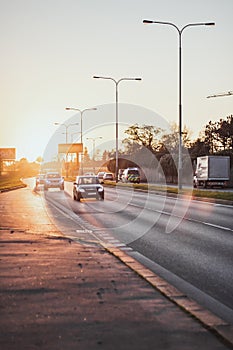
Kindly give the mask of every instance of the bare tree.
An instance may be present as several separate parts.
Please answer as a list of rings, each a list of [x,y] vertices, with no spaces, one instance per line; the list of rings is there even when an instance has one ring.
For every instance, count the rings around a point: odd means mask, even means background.
[[[122,141],[125,145],[128,152],[128,153],[132,153],[143,147],[147,148],[150,151],[154,153],[160,148],[160,142],[158,138],[158,137],[162,132],[163,131],[159,128],[155,128],[157,127],[149,125],[144,125],[140,126],[137,124],[135,124],[131,126],[124,132],[129,136]]]

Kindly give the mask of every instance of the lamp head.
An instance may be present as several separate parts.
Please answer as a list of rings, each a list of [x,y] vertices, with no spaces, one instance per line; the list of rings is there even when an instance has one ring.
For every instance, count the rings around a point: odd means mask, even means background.
[[[143,20],[143,23],[146,24],[152,24],[154,22],[151,20]]]

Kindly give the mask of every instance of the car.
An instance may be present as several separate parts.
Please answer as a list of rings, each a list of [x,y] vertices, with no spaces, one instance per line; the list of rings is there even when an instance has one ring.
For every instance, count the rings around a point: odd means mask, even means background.
[[[193,177],[193,187],[196,188],[198,187],[197,175],[195,174]]]
[[[101,185],[97,176],[88,176],[84,175],[82,176],[78,176],[77,175],[76,180],[73,184],[73,199],[77,201],[79,201],[82,199],[91,198],[95,198],[98,200],[104,200],[104,189],[102,185]]]
[[[95,173],[91,172],[87,172],[83,175],[88,176],[95,176]]]
[[[103,177],[105,173],[106,172],[98,172],[97,176],[100,182],[103,183]]]
[[[121,178],[122,182],[128,183],[126,182],[135,183],[140,183],[140,173],[138,168],[134,167],[130,168],[128,168],[124,170]]]
[[[59,172],[48,172],[46,175],[44,183],[44,190],[46,191],[50,188],[60,188],[60,190],[64,190],[64,179],[60,174]]]
[[[38,176],[36,178],[36,186],[34,187],[38,188],[40,185],[44,185],[45,181],[45,179],[46,175],[44,174],[38,174]]]
[[[124,170],[125,169],[119,169],[118,180],[121,181],[122,181],[122,177]]]
[[[103,175],[103,181],[113,181],[113,174],[111,173],[104,172],[106,173]]]

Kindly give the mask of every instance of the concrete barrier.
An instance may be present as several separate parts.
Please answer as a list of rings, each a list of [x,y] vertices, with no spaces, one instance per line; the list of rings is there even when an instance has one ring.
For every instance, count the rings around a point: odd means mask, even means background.
[[[73,195],[73,182],[65,181],[64,184],[64,191],[69,195],[72,197]]]

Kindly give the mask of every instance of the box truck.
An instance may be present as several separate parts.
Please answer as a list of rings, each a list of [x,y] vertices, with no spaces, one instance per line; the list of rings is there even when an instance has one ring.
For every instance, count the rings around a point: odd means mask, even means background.
[[[230,156],[202,156],[197,158],[196,169],[193,182],[194,187],[201,187],[205,188],[210,187],[222,187],[222,188],[226,187],[228,182],[230,178]]]

